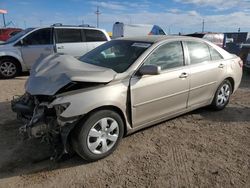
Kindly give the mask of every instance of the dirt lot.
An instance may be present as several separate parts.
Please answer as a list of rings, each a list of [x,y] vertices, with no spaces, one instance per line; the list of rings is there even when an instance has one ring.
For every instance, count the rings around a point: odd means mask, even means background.
[[[23,141],[18,135],[18,123],[15,119],[15,114],[10,111],[10,101],[13,95],[22,94],[25,81],[27,76],[21,77],[11,80],[0,80],[0,187],[70,187],[68,186],[77,187],[250,187],[250,74],[244,77],[240,89],[234,94],[230,103],[226,109],[217,113],[207,109],[201,109],[141,131],[123,139],[117,151],[107,158],[94,163],[84,163],[77,155],[69,160],[59,163],[55,163],[49,160],[49,150],[46,144],[39,143],[37,140]]]

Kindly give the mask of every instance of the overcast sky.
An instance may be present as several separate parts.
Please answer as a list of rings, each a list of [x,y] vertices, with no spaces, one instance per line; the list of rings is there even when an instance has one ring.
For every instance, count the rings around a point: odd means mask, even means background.
[[[105,29],[108,31],[112,31],[112,24],[118,21],[120,22],[136,24],[136,23],[153,24],[161,26],[166,32],[175,33],[181,32],[185,33],[200,32],[202,28],[202,21],[205,20],[205,31],[224,32],[232,31],[237,32],[239,27],[243,31],[250,31],[250,0],[153,0],[120,0],[122,1],[114,0],[108,1],[100,0],[96,1],[90,0],[9,0],[0,0],[0,9],[7,9],[8,13],[5,17],[7,23],[13,22],[10,24],[11,28],[14,25],[21,28],[37,26],[47,26],[54,23],[58,23],[78,25],[83,23],[96,26],[96,14],[95,16],[96,7],[99,6],[101,14],[100,17],[100,27]],[[4,25],[2,19],[0,19],[0,25]]]

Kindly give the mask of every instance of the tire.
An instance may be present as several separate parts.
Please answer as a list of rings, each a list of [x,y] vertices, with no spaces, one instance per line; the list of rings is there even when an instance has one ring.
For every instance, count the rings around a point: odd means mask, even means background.
[[[20,67],[16,61],[10,58],[2,58],[0,61],[0,77],[6,79],[10,79],[16,77],[18,74],[19,76],[20,71]]]
[[[232,94],[232,86],[229,80],[224,80],[220,85],[217,90],[214,96],[214,97],[213,101],[211,105],[214,110],[223,110],[229,102],[231,94]]]
[[[85,160],[89,162],[98,160],[103,158],[111,154],[115,150],[124,134],[124,124],[122,119],[119,114],[111,110],[101,110],[92,113],[84,120],[78,124],[73,133],[71,137],[72,145],[77,154],[81,156]]]

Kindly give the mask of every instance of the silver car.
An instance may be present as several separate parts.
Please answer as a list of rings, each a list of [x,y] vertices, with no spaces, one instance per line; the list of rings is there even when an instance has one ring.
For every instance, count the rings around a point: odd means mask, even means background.
[[[66,54],[71,55],[78,58],[86,53],[91,50],[105,42],[110,40],[110,38],[107,33],[107,32],[101,29],[91,27],[75,26],[68,26],[57,24],[49,27],[35,28],[29,28],[15,35],[5,42],[0,44],[0,78],[8,79],[17,76],[22,72],[30,70],[35,61],[39,61],[45,57],[52,54],[58,53],[62,53]]]
[[[106,157],[114,151],[122,137],[138,130],[201,107],[210,105],[216,110],[222,110],[228,103],[231,95],[238,87],[241,81],[242,73],[242,62],[240,58],[225,51],[219,47],[205,40],[191,37],[164,36],[147,36],[149,37],[119,39],[107,42],[86,54],[79,59],[64,55],[49,56],[35,65],[25,86],[26,92],[23,96],[12,101],[12,109],[17,113],[19,118],[27,122],[20,130],[29,137],[42,137],[51,142],[58,143],[56,151],[62,155],[69,152],[72,147],[86,161],[94,161]]]

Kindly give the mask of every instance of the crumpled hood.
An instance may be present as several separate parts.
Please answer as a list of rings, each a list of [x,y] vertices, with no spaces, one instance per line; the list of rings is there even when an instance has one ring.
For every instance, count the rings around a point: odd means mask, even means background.
[[[80,82],[106,83],[107,83],[114,79],[116,72],[111,69],[106,68],[84,63],[73,57],[68,55],[62,55],[56,54],[48,56],[42,60],[35,63],[32,67],[30,75],[25,85],[25,90],[32,95],[53,95],[60,89],[66,85],[73,81]]]

